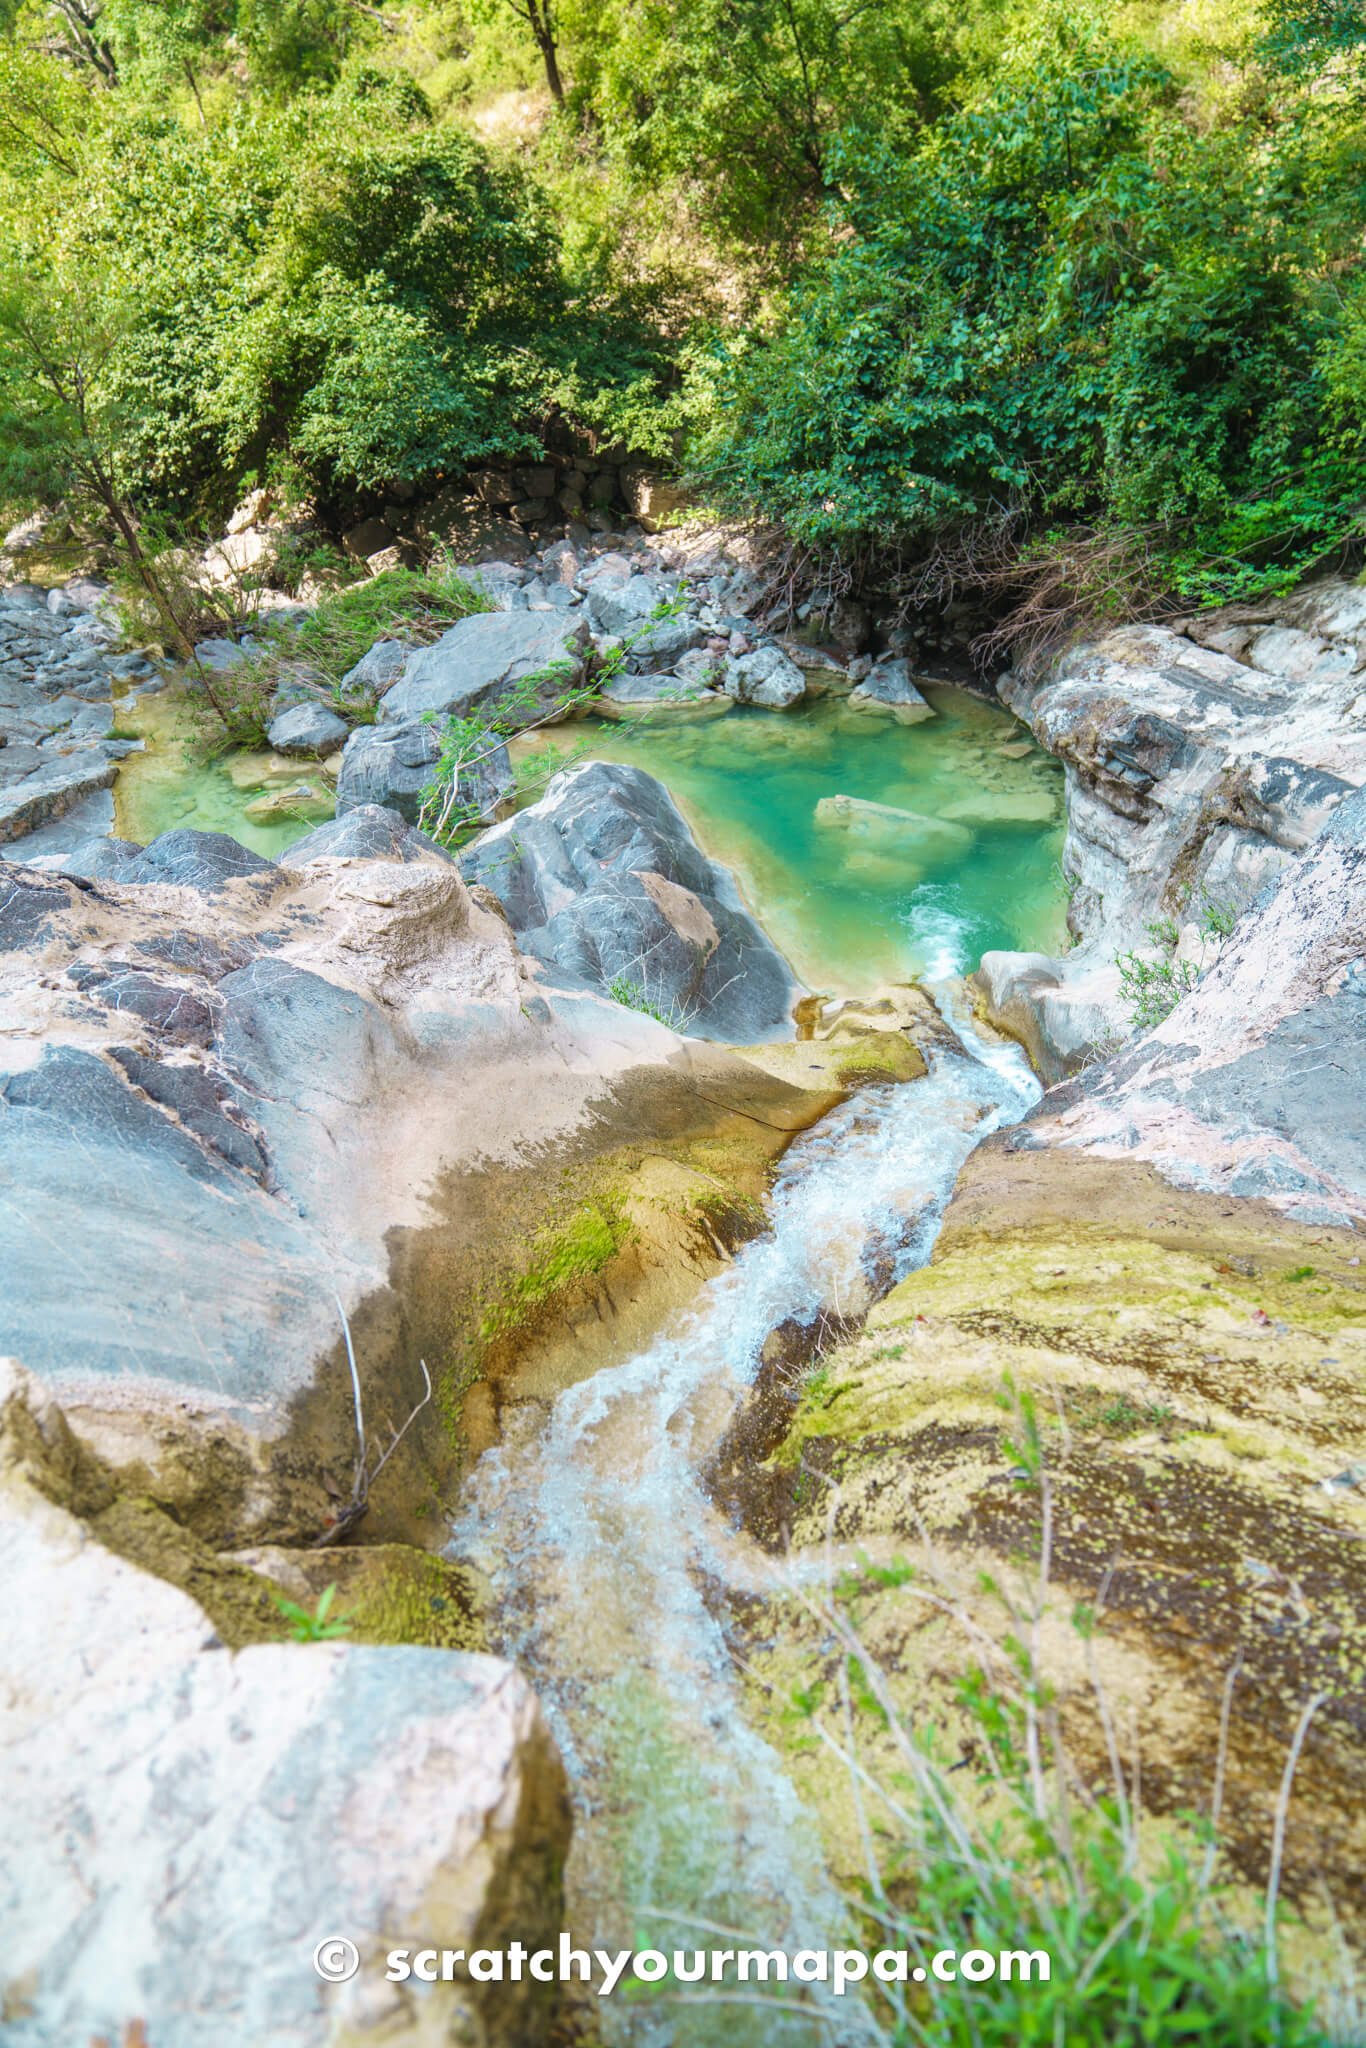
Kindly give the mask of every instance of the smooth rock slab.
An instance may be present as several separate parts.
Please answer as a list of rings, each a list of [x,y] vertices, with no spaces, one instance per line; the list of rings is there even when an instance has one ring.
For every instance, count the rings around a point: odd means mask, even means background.
[[[0,1361],[0,1565],[7,1590],[0,1734],[7,1791],[0,1888],[6,2041],[14,2048],[131,2040],[139,2022],[155,2048],[205,2048],[208,2042],[320,2048],[339,2039],[511,2041],[543,2039],[532,1986],[452,1984],[412,1990],[383,1983],[383,1954],[391,1945],[469,1948],[543,1939],[559,1924],[557,1886],[569,1829],[561,1766],[530,1689],[515,1669],[495,1658],[422,1648],[279,1644],[228,1652],[189,1596],[111,1554],[33,1482],[46,1450],[70,1447],[61,1415],[9,1361]],[[359,1946],[363,1968],[349,1985],[324,1985],[311,1966],[316,1943],[343,1933]]]

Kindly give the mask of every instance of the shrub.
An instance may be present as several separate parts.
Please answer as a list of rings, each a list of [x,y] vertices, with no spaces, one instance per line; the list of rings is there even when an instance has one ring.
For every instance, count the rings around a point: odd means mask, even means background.
[[[721,372],[715,421],[697,447],[698,468],[733,506],[777,516],[800,538],[847,548],[898,543],[925,550],[955,530],[1014,517],[1018,533],[1052,523],[1156,535],[1157,579],[1202,602],[1281,586],[1361,527],[1366,457],[1360,434],[1358,311],[1334,275],[1355,262],[1358,209],[1345,202],[1356,158],[1306,104],[1270,128],[1254,117],[1198,127],[1187,120],[1177,79],[1152,57],[1052,12],[982,94],[904,154],[858,133],[843,138],[834,247],[793,285],[767,338],[732,348]],[[1100,560],[1096,589],[1107,588],[1110,564]]]

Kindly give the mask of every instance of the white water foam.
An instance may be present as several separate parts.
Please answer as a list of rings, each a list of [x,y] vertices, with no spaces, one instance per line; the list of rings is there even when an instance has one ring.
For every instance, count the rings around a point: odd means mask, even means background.
[[[946,984],[937,995],[963,1050],[936,1051],[926,1080],[864,1091],[798,1140],[787,1153],[772,1196],[771,1228],[703,1289],[696,1305],[644,1352],[561,1393],[549,1413],[529,1408],[475,1470],[454,1550],[485,1569],[495,1590],[497,1647],[525,1667],[550,1717],[575,1786],[576,1844],[569,1877],[576,1937],[603,1946],[710,1946],[702,1922],[734,1929],[748,1946],[823,1946],[838,1938],[846,1917],[778,1757],[746,1724],[721,1624],[706,1596],[734,1581],[737,1541],[704,1495],[697,1476],[755,1374],[766,1337],[784,1319],[808,1320],[852,1291],[870,1246],[900,1243],[899,1273],[925,1261],[961,1162],[986,1133],[1019,1118],[1040,1092],[1016,1047],[980,1040],[959,985]],[[795,2040],[858,2042],[861,2020],[847,1997],[833,2035],[819,2017],[616,1999],[606,2017],[607,2039],[640,2048]]]

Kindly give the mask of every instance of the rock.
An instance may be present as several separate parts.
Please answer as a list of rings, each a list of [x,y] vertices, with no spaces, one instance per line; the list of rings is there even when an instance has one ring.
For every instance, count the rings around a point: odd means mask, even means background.
[[[390,859],[404,862],[424,858],[450,860],[451,856],[409,825],[397,811],[372,804],[356,807],[315,829],[288,849],[287,862],[292,869],[320,859]]]
[[[1360,1227],[1366,1220],[1366,1156],[1355,1119],[1343,1106],[1361,1101],[1366,1074],[1366,790],[1343,800],[1317,840],[1237,924],[1206,973],[1160,1025],[1095,1072],[1079,1101],[1037,1111],[1029,1127],[1039,1141],[1145,1159],[1177,1187],[1261,1198],[1303,1223]]]
[[[940,818],[975,828],[1012,827],[1043,828],[1055,823],[1059,816],[1059,799],[1052,790],[1040,783],[1037,787],[1004,790],[987,787],[967,796],[954,799],[941,807]]]
[[[412,650],[404,642],[381,640],[375,643],[342,679],[342,692],[382,696],[401,675]]]
[[[532,465],[518,468],[515,472],[514,479],[518,492],[523,499],[547,500],[553,496],[557,483],[557,472],[551,465]]]
[[[286,787],[269,788],[245,805],[244,815],[256,823],[310,822],[332,817],[334,809],[333,799],[328,793],[309,783],[301,783]]]
[[[902,724],[918,723],[935,715],[916,685],[909,661],[895,658],[877,663],[851,693],[848,700],[851,709],[862,711],[888,711]]]
[[[1068,923],[1077,945],[1054,964],[1061,984],[1089,981],[1125,950],[1152,951],[1147,929],[1155,920],[1184,920],[1204,903],[1240,910],[1284,874],[1366,776],[1366,729],[1349,714],[1366,662],[1366,611],[1359,588],[1327,579],[1269,607],[1230,607],[1186,623],[1187,632],[1163,626],[1126,626],[1069,651],[1048,668],[1010,671],[998,683],[1002,697],[1067,768],[1068,827],[1062,863],[1070,884]]]
[[[368,518],[352,528],[343,538],[343,546],[347,554],[354,562],[363,563],[370,557],[393,546],[398,537],[384,521],[377,518]]]
[[[806,695],[806,682],[802,672],[777,646],[769,645],[741,657],[728,657],[725,662],[723,686],[726,694],[742,703],[776,709],[788,709]]]
[[[60,756],[0,788],[0,844],[18,840],[44,826],[56,822],[96,792],[111,788],[116,774],[115,765],[96,750],[85,750],[66,757]]]
[[[635,674],[620,672],[604,687],[592,706],[601,716],[619,721],[646,718],[658,723],[680,723],[724,715],[732,709],[732,700],[719,691],[709,689],[676,674]]]
[[[459,572],[475,591],[492,605],[501,609],[509,609],[513,594],[528,582],[527,566],[511,562],[495,560],[474,565]]]
[[[625,503],[647,533],[656,533],[690,509],[693,502],[688,492],[680,485],[667,479],[647,465],[628,463],[620,471],[620,487]]]
[[[488,613],[461,620],[432,645],[411,654],[400,681],[387,690],[379,714],[384,724],[407,724],[431,712],[443,716],[493,711],[527,677],[552,676],[535,694],[536,703],[543,708],[582,683],[589,634],[583,621],[568,622],[560,614]],[[520,722],[527,723],[538,713],[528,709]]]
[[[828,1101],[778,1086],[731,1055],[684,1044],[656,1023],[587,992],[539,986],[487,892],[468,891],[455,864],[411,836],[378,857],[345,847],[398,836],[373,815],[327,828],[333,847],[289,868],[259,859],[218,834],[172,833],[146,849],[105,841],[95,885],[0,863],[0,1352],[22,1356],[103,1455],[136,1468],[133,1488],[196,1540],[222,1550],[263,1540],[306,1547],[335,1524],[354,1483],[356,1426],[336,1304],[350,1317],[372,1442],[414,1414],[414,1424],[369,1497],[365,1540],[442,1542],[458,1461],[447,1412],[425,1403],[420,1361],[460,1355],[489,1413],[488,1272],[505,1273],[514,1292],[540,1232],[607,1188],[634,1230],[629,1253],[537,1311],[545,1338],[588,1305],[599,1361],[621,1304],[632,1304],[629,1344],[639,1343],[643,1315],[671,1311],[697,1260],[695,1204],[734,1173],[737,1213],[761,1190],[774,1153]],[[683,927],[707,911],[659,875],[655,883]],[[635,1179],[644,1147],[665,1157],[667,1187]],[[78,1247],[80,1285],[70,1262],[55,1246]]]
[[[1117,1046],[1127,1034],[1127,1017],[1119,998],[1120,971],[1114,964],[1093,966],[1085,976],[1060,974],[1058,962],[1039,952],[989,951],[983,954],[973,982],[981,994],[986,1021],[1021,1042],[1041,1080],[1050,1087],[1077,1074],[1093,1062],[1100,1049]]]
[[[699,1036],[746,1044],[792,1035],[792,1007],[799,990],[791,970],[745,910],[728,871],[704,857],[663,786],[641,770],[614,764],[594,763],[556,775],[541,801],[485,835],[461,857],[466,878],[489,887],[501,902],[525,951],[604,991],[617,979],[640,989],[643,998]]]
[[[652,575],[642,575],[628,557],[617,557],[621,568],[605,556],[591,578],[583,578],[588,613],[597,632],[626,637],[645,628],[659,607],[676,601],[681,594],[677,584]]]
[[[0,1550],[8,1593],[3,1665],[8,1822],[0,1910],[11,1995],[6,2037],[17,2048],[141,2036],[165,2048],[195,2048],[209,2037],[318,2048],[383,2016],[388,2037],[413,2040],[433,2023],[451,2038],[539,2038],[553,1992],[466,1983],[424,1987],[420,2019],[407,1992],[382,1982],[389,1941],[469,1948],[553,1939],[569,1822],[562,1767],[528,1685],[509,1665],[490,1657],[406,1646],[256,1644],[230,1653],[189,1595],[104,1548],[90,1525],[118,1524],[113,1485],[33,1381],[7,1361],[0,1365]],[[349,1985],[325,1986],[311,1965],[316,1944],[349,1928],[361,1943],[361,1972]],[[85,1518],[63,1503],[85,1490]]]
[[[437,724],[418,721],[356,728],[347,741],[337,782],[336,809],[339,818],[362,806],[379,806],[394,810],[411,824],[417,824],[425,791],[432,783],[440,751],[440,733]],[[480,819],[493,822],[513,789],[513,777],[505,747],[498,743],[476,769],[467,772],[460,801],[475,806]]]
[[[212,673],[219,674],[227,673],[247,659],[247,651],[238,643],[223,637],[211,637],[197,643],[194,651],[198,663]],[[194,664],[190,663],[190,671],[193,675]]]
[[[345,720],[314,699],[286,709],[272,720],[267,735],[269,745],[277,751],[286,754],[326,755],[345,743],[349,730]]]

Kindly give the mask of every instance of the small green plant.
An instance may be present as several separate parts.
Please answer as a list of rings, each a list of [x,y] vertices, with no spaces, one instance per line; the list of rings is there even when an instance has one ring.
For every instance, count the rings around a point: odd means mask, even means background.
[[[1221,941],[1231,935],[1238,921],[1239,911],[1233,903],[1204,896],[1201,900],[1199,912],[1199,927],[1204,936]]]
[[[345,1616],[331,1617],[331,1610],[338,1586],[333,1582],[321,1593],[314,1610],[310,1612],[295,1602],[279,1595],[274,1596],[275,1604],[290,1626],[290,1638],[296,1642],[309,1643],[339,1639],[349,1634],[352,1625]]]
[[[607,992],[612,1000],[624,1007],[648,1016],[670,1029],[680,1033],[687,1033],[694,1013],[676,999],[666,1005],[651,999],[644,984],[636,980],[629,973],[621,972],[609,981]]]
[[[1203,966],[1175,957],[1180,934],[1174,919],[1158,917],[1144,927],[1153,945],[1160,949],[1158,957],[1147,957],[1133,950],[1117,955],[1115,963],[1120,973],[1120,998],[1129,1008],[1132,1026],[1139,1031],[1148,1031],[1164,1021],[1199,980]]]

